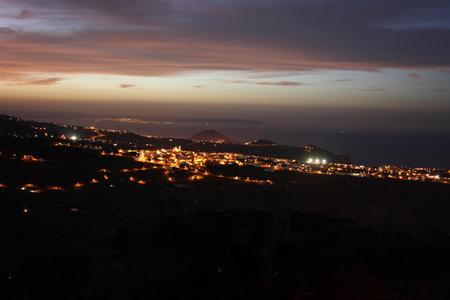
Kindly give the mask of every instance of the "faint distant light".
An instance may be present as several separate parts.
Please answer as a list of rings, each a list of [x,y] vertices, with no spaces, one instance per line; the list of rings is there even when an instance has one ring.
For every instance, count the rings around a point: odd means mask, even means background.
[[[28,213],[30,211],[26,208],[24,208],[23,211],[23,213]]]
[[[70,140],[75,141],[79,140],[77,139],[79,138],[75,135],[72,135],[70,138]]]

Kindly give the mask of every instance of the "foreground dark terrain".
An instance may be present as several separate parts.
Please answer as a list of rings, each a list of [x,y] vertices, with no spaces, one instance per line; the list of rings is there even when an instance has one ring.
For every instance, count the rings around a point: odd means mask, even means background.
[[[0,278],[3,299],[343,299],[450,299],[450,225],[449,212],[450,186],[431,182],[410,182],[296,173],[287,171],[269,172],[257,168],[214,165],[205,166],[209,172],[226,175],[197,180],[192,170],[176,168],[168,170],[136,160],[132,155],[118,155],[117,149],[121,144],[139,143],[154,147],[175,146],[173,139],[145,141],[144,137],[109,132],[99,139],[91,130],[28,122],[3,116],[0,131],[0,217],[2,242],[0,248]],[[203,152],[209,147],[237,147],[243,151],[255,151],[242,146],[191,144]],[[250,176],[268,184],[258,184],[230,179],[237,174],[241,177]],[[72,141],[60,135],[69,136],[74,133],[90,141]]]

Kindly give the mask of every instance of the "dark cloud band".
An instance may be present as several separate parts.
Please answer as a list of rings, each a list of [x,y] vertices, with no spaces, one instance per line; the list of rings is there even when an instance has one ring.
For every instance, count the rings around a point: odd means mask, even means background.
[[[146,0],[123,1],[117,0],[41,0],[26,3],[17,7],[19,19],[35,19],[36,24],[53,24],[54,30],[31,30],[0,27],[0,68],[10,73],[19,72],[96,73],[150,76],[167,75],[195,70],[247,70],[261,72],[313,70],[319,69],[437,68],[446,68],[450,66],[450,18],[450,5],[449,1],[433,0],[428,1],[410,0],[387,1],[351,0],[336,1],[326,0],[213,1],[199,0],[180,1]],[[10,0],[0,0],[4,2],[15,3]],[[433,24],[433,18],[440,21]]]

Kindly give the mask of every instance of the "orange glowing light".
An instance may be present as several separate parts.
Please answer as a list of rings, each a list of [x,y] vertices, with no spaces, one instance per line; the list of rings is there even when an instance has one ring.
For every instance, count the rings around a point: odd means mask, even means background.
[[[82,183],[76,182],[78,183],[76,183],[72,186],[76,189],[79,189],[83,187],[85,185]]]
[[[24,156],[20,159],[23,161],[32,162],[38,162],[42,161],[42,160],[35,157],[31,155],[22,155]]]
[[[65,190],[61,187],[57,186],[51,186],[47,187],[47,190],[56,191],[61,191]]]

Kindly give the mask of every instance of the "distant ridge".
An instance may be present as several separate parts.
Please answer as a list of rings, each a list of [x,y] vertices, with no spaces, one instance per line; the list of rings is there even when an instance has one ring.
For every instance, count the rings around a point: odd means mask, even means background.
[[[191,137],[191,140],[199,142],[220,143],[233,143],[233,141],[221,133],[214,130],[206,130],[198,133]]]

